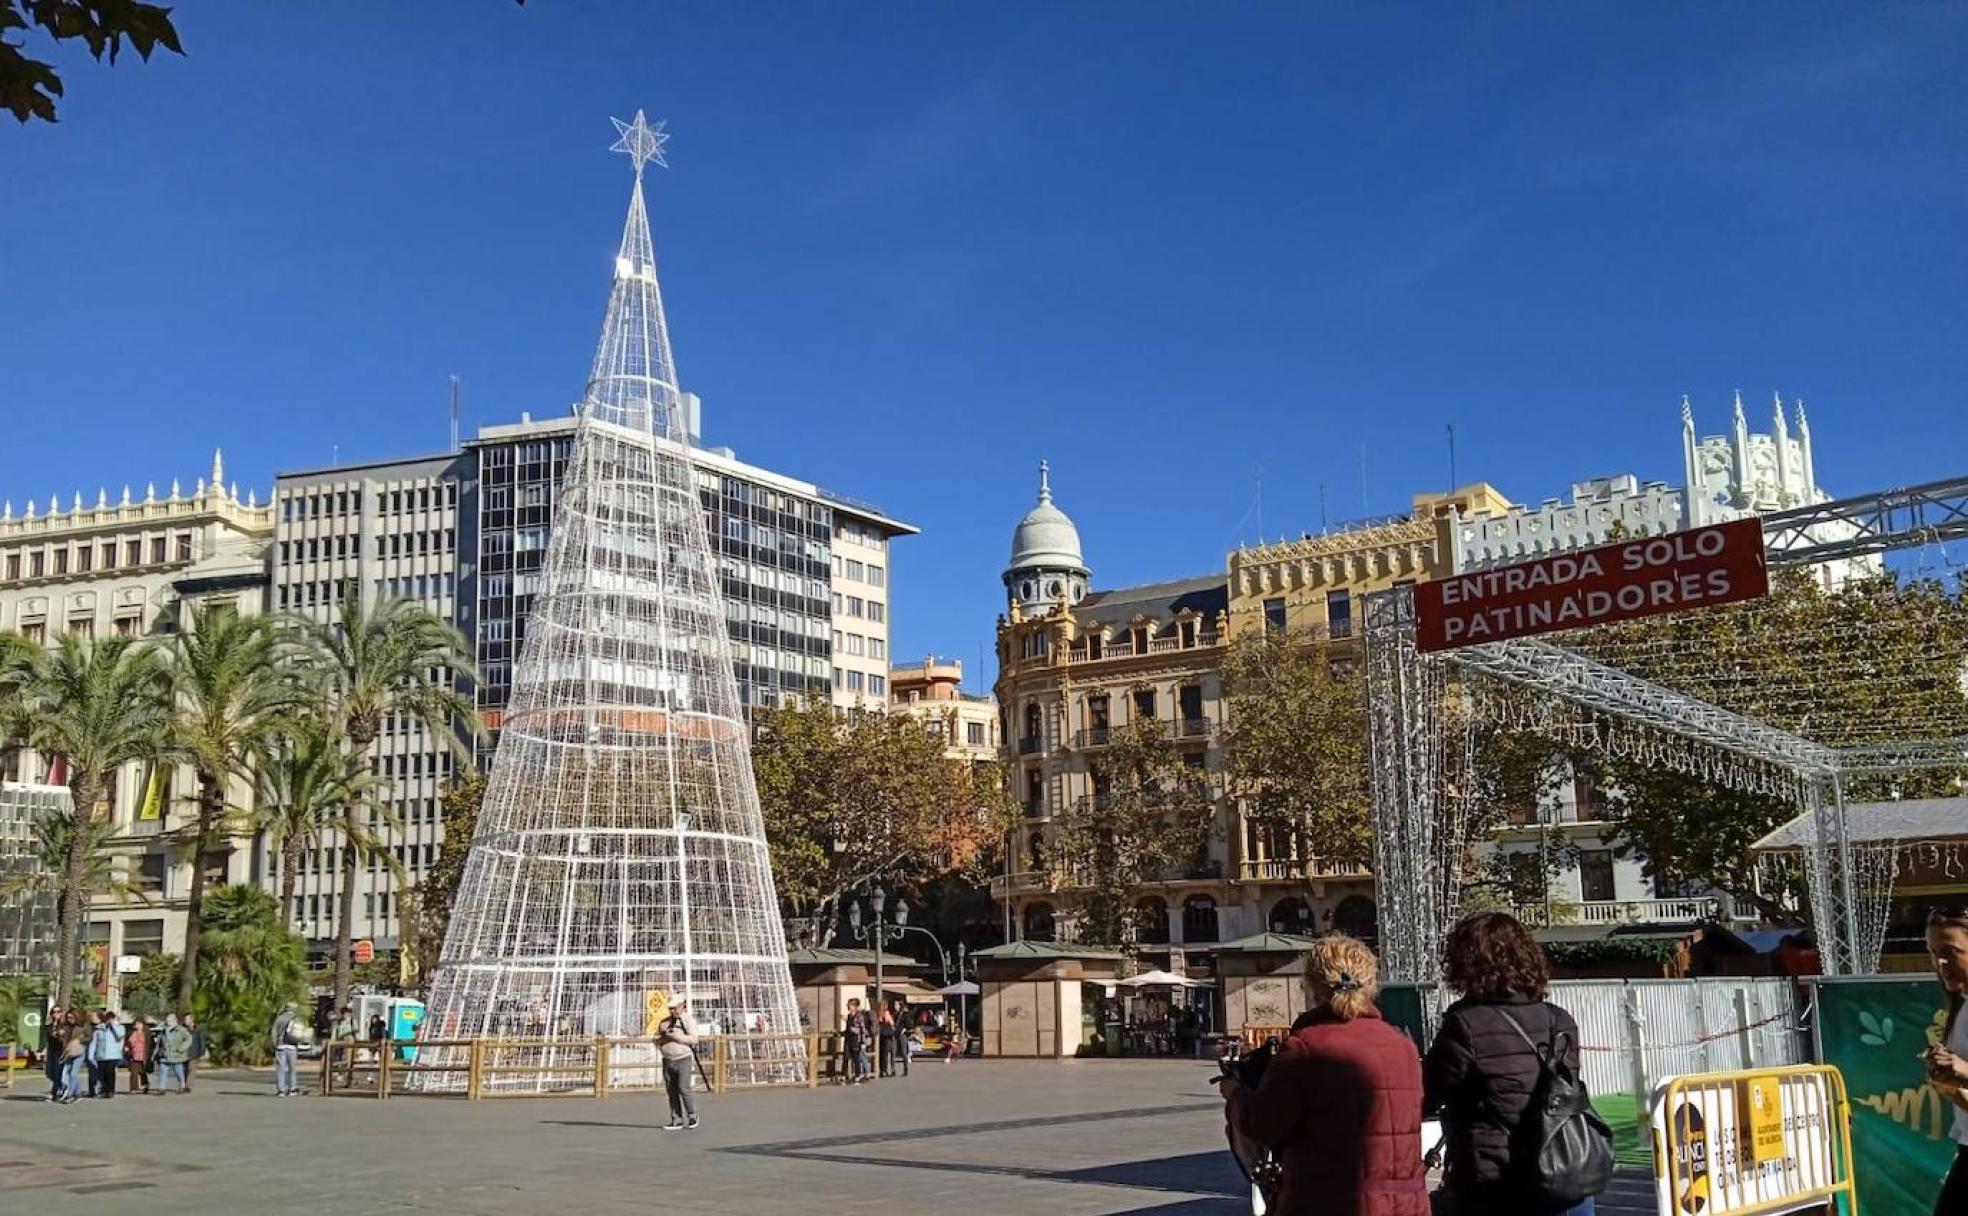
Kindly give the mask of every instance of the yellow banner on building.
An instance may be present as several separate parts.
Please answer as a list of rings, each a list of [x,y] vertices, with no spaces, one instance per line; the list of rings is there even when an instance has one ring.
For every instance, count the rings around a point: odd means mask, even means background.
[[[145,784],[145,791],[137,818],[141,821],[154,821],[162,818],[164,798],[164,788],[167,778],[162,765],[153,762],[148,768]]]

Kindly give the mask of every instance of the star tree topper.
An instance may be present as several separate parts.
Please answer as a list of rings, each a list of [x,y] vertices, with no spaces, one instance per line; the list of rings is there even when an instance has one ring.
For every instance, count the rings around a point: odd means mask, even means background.
[[[638,109],[632,122],[610,118],[621,137],[609,149],[627,154],[634,164],[636,175],[640,179],[646,162],[653,161],[662,167],[669,167],[662,148],[670,137],[664,129],[666,123],[660,120],[652,127],[647,121],[643,111]]]

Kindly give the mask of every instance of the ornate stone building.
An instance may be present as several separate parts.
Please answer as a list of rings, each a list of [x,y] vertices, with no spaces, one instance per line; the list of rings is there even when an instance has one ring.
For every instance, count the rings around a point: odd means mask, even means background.
[[[960,660],[929,656],[917,665],[890,669],[891,709],[917,717],[943,737],[949,757],[981,763],[997,762],[1001,743],[999,714],[993,696],[966,693],[963,689],[963,667]]]
[[[1414,514],[1234,552],[1224,573],[1109,590],[1095,590],[1076,526],[1052,500],[1048,471],[1042,466],[1038,501],[1016,527],[1004,580],[1008,607],[997,628],[998,699],[1015,794],[1024,806],[1024,823],[1003,875],[993,883],[1011,938],[1052,938],[1072,904],[1072,893],[1049,890],[1043,859],[1053,822],[1075,804],[1096,796],[1089,762],[1116,729],[1143,718],[1160,719],[1202,781],[1217,827],[1204,856],[1171,860],[1162,878],[1138,892],[1140,946],[1169,948],[1172,964],[1207,973],[1216,944],[1267,931],[1300,932],[1335,926],[1372,936],[1371,880],[1363,870],[1303,856],[1281,837],[1249,825],[1224,792],[1224,649],[1245,629],[1325,630],[1348,639],[1361,619],[1357,596],[1399,582],[1432,576],[1451,507],[1472,515],[1508,505],[1492,487],[1478,484],[1446,495],[1418,495]]]
[[[77,493],[65,510],[56,498],[44,508],[0,506],[0,627],[52,646],[67,632],[89,637],[151,634],[192,624],[186,606],[225,605],[245,614],[264,610],[267,547],[274,531],[272,508],[223,485],[222,458],[215,452],[210,474],[186,494],[175,480],[164,495],[150,485],[139,498],[126,486],[114,502],[105,490],[88,506]],[[143,900],[96,901],[82,932],[92,982],[107,999],[117,998],[115,959],[182,950],[192,857],[176,833],[193,814],[187,797],[196,784],[190,767],[130,765],[115,774],[106,812],[119,829],[111,844]],[[0,777],[16,783],[12,797],[29,797],[32,785],[59,786],[66,782],[61,760],[22,750],[0,758]],[[228,845],[205,855],[208,873],[216,882],[251,879],[251,850]],[[236,780],[229,796],[234,806],[249,807],[252,791],[246,782]]]

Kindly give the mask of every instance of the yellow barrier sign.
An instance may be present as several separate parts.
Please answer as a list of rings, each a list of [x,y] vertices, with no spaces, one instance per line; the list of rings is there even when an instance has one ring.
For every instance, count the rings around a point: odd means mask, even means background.
[[[1669,1216],[1765,1216],[1816,1208],[1837,1196],[1848,1196],[1848,1211],[1856,1211],[1847,1096],[1841,1074],[1829,1066],[1798,1066],[1759,1071],[1692,1074],[1669,1079],[1655,1090],[1650,1108],[1655,1152],[1658,1211]]]

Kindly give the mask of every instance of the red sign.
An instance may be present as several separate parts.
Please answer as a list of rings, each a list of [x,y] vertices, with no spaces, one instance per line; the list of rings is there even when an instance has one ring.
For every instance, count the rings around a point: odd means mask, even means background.
[[[1761,521],[1752,517],[1721,524],[1611,544],[1421,583],[1414,588],[1417,649],[1426,652],[1609,623],[1758,598],[1768,593]]]
[[[352,963],[364,964],[372,962],[375,957],[375,949],[372,939],[360,939],[353,943],[351,951]]]

